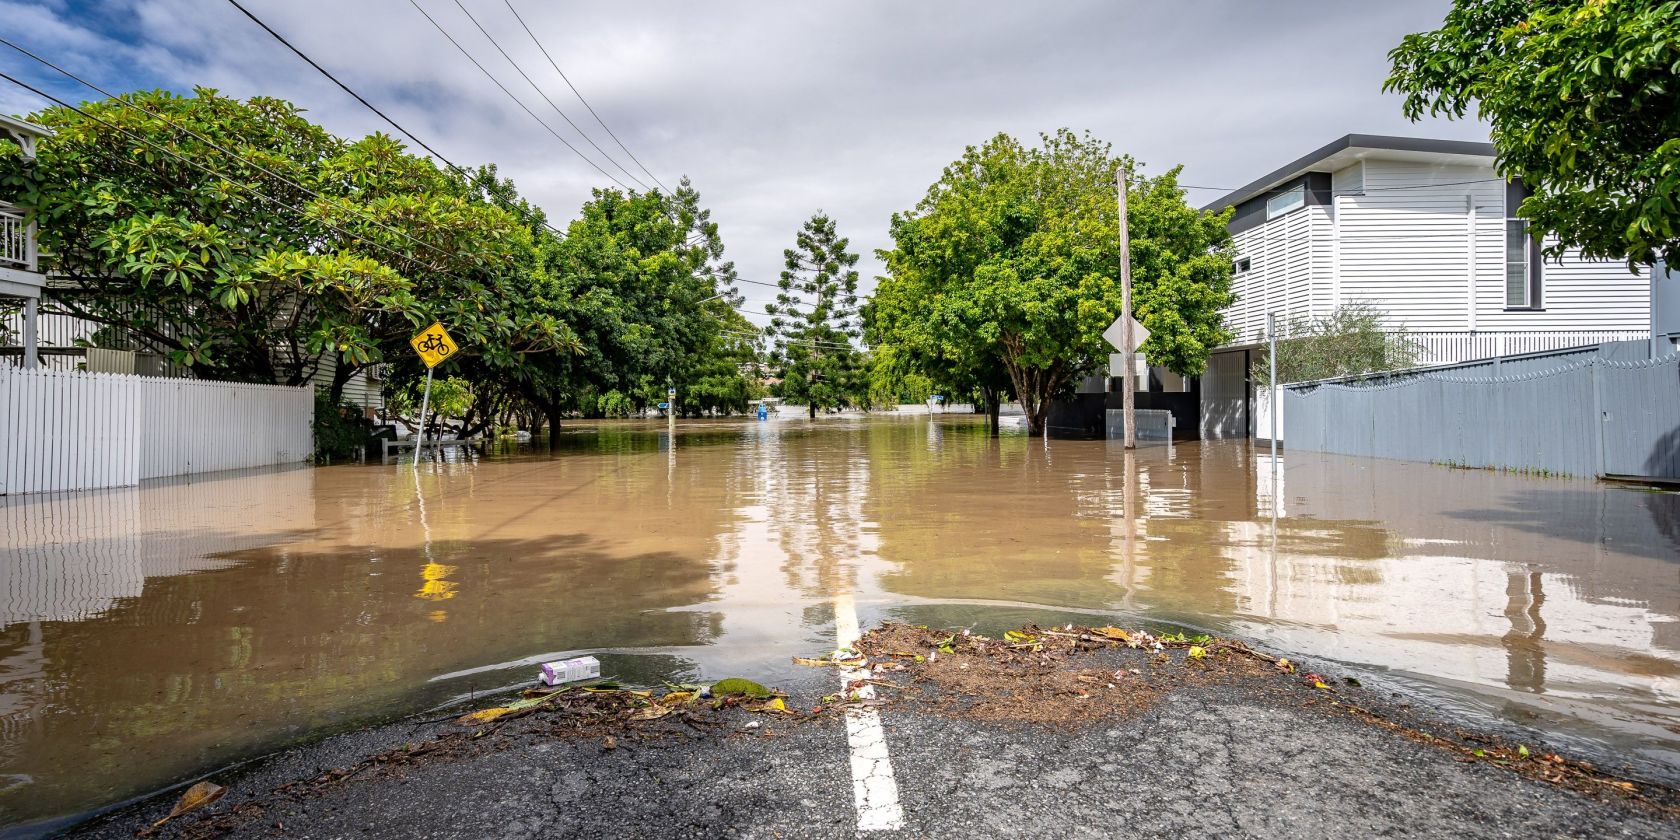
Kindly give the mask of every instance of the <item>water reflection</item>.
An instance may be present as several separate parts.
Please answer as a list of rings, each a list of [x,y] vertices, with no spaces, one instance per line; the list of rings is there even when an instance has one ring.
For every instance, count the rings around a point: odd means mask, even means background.
[[[774,682],[794,656],[828,649],[836,594],[850,593],[862,609],[976,610],[978,603],[1128,612],[1254,636],[1286,649],[1385,668],[1479,704],[1627,745],[1680,769],[1674,713],[1680,700],[1680,496],[1399,463],[1285,452],[1280,470],[1241,442],[1123,450],[1107,443],[988,437],[979,419],[951,415],[907,418],[603,424],[567,431],[553,452],[474,454],[405,466],[349,466],[236,475],[94,494],[0,499],[0,807],[8,821],[66,813],[135,794],[297,736],[528,678],[529,663],[564,652],[600,652],[611,671],[634,678],[743,675]]]

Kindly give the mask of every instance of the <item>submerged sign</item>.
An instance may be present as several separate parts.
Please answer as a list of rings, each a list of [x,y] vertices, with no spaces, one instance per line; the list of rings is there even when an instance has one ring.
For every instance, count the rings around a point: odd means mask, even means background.
[[[436,322],[411,339],[411,344],[428,368],[432,368],[458,350],[458,346],[440,323]]]

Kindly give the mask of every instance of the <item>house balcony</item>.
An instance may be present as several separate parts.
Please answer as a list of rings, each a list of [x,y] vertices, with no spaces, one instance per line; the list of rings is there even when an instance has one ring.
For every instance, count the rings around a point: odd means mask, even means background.
[[[1441,331],[1407,332],[1405,337],[1413,342],[1418,352],[1418,363],[1425,365],[1450,364],[1472,360],[1542,352],[1622,341],[1649,341],[1650,331],[1602,331],[1536,330],[1531,331]]]
[[[34,226],[22,209],[0,201],[0,263],[10,268],[31,271],[36,271],[36,255],[34,245]]]

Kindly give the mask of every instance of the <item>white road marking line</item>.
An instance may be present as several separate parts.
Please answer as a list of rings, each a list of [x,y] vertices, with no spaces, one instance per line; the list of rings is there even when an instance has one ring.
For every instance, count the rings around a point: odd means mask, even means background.
[[[845,715],[859,831],[891,830],[904,828],[903,815],[884,731],[878,711],[873,708],[852,708]],[[857,642],[861,635],[854,603],[850,593],[836,594],[834,601],[837,647],[845,648]],[[872,676],[866,668],[842,667],[840,671],[843,693],[850,682]],[[866,684],[857,690],[857,696],[866,700],[875,698],[874,687]]]

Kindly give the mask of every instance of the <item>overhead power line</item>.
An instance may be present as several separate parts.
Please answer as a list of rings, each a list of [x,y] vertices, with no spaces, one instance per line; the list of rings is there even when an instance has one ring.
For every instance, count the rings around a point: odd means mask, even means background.
[[[404,136],[473,184],[477,183],[476,176],[452,162],[412,132],[405,128],[335,76],[255,15],[236,0],[227,0],[238,10],[298,57]],[[516,215],[524,217],[529,222],[538,220],[514,206],[501,200],[488,190],[484,194],[493,202]],[[566,233],[545,220],[540,220],[540,224],[563,238]]]
[[[561,109],[522,68],[518,62],[512,57],[459,0],[453,0],[456,6],[515,70],[561,118],[577,132],[598,153],[644,189],[651,189],[598,144]]]
[[[615,177],[565,139],[517,97],[489,71],[436,20],[415,0],[407,0],[411,5],[485,76],[510,99],[567,148],[605,177],[627,190],[634,191],[632,187]]]
[[[562,70],[509,0],[504,0],[504,3],[560,77],[567,85],[596,121],[633,162],[661,188],[670,194],[670,190],[627,147],[596,112]]]

